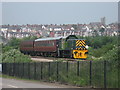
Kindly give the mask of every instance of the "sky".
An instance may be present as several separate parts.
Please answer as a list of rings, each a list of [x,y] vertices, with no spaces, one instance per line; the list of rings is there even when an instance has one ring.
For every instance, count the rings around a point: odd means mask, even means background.
[[[38,24],[78,24],[76,23],[84,24],[84,23],[88,24],[91,22],[99,22],[101,17],[106,17],[106,22],[107,24],[118,21],[118,3],[116,2],[2,2],[2,24]]]

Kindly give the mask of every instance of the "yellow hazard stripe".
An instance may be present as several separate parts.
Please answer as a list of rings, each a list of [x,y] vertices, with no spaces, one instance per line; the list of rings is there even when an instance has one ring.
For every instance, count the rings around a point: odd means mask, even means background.
[[[82,46],[81,42],[80,42],[75,45],[77,46]]]
[[[86,50],[86,48],[85,48],[79,47],[81,48],[76,48],[76,50]]]
[[[76,42],[76,46],[86,46],[84,41],[81,40],[80,42],[80,40]]]
[[[81,40],[77,40],[76,43],[77,43]]]
[[[77,40],[76,43],[76,45],[81,41],[79,40]]]
[[[86,50],[85,46],[86,46],[85,40],[76,40],[76,48],[77,46],[76,50]],[[78,48],[78,46],[79,46],[79,47]],[[82,47],[83,46],[85,47]]]
[[[80,45],[78,44],[80,43],[76,43],[76,46]]]
[[[83,47],[84,46],[86,45],[81,41],[80,41]]]
[[[85,40],[81,40],[82,43],[85,44]]]
[[[79,46],[80,42],[81,44],[80,40],[76,42],[76,46]]]

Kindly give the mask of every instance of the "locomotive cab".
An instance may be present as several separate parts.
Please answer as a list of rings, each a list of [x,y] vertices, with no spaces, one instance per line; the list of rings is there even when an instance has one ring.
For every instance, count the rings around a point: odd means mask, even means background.
[[[70,52],[71,58],[80,59],[86,59],[87,57],[88,51],[86,47],[86,42],[85,41],[87,40],[81,39],[69,39],[66,43],[66,47],[67,45],[66,49],[71,51],[68,52]]]
[[[85,40],[82,39],[78,39],[75,35],[71,35],[65,38],[62,38],[59,42],[59,51],[58,49],[59,55],[57,56],[64,57],[69,57],[77,59],[86,59],[87,57],[87,55],[88,51],[86,47],[86,43]]]

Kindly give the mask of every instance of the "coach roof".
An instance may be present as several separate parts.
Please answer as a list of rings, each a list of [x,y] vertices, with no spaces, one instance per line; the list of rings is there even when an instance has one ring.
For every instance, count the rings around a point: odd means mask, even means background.
[[[41,38],[34,40],[37,41],[41,41],[54,40],[58,40],[64,37],[50,37],[48,38]]]
[[[34,41],[42,41],[53,40],[66,39],[67,40],[72,38],[77,39],[79,39],[74,35],[70,35],[68,36],[62,37],[64,36],[58,37],[54,37],[42,38],[37,39]]]

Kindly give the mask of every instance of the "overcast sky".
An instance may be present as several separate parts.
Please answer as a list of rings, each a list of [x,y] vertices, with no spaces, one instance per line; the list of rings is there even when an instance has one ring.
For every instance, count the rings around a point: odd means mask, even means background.
[[[81,24],[87,23],[85,24],[92,22],[99,22],[101,17],[106,17],[106,22],[107,24],[118,21],[118,3],[116,2],[80,2],[45,2],[46,3],[40,2],[3,2],[2,5],[2,24],[70,24],[83,23]]]

